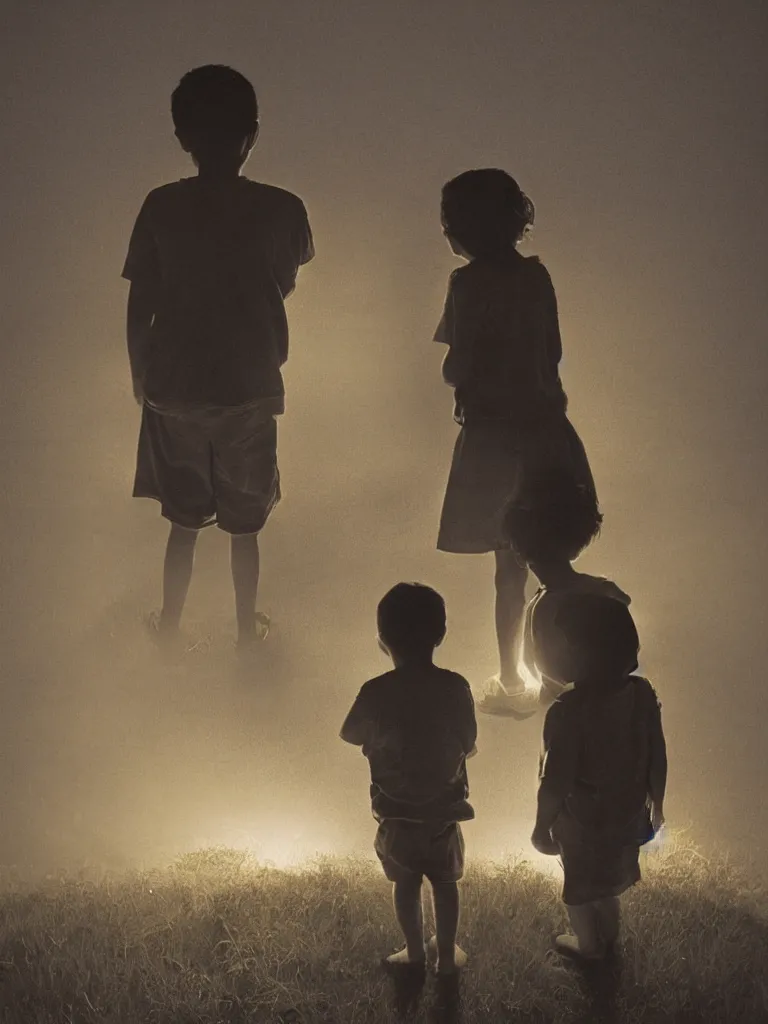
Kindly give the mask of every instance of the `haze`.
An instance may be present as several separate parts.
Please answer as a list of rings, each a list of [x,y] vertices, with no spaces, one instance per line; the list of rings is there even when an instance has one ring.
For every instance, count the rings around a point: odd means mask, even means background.
[[[315,851],[370,852],[373,838],[365,761],[336,734],[359,685],[387,667],[375,644],[375,602],[400,578],[428,581],[446,596],[450,632],[438,660],[480,685],[494,669],[491,557],[449,556],[435,551],[437,521],[456,428],[432,336],[454,260],[440,234],[440,185],[469,167],[500,166],[513,173],[538,206],[532,250],[548,265],[558,292],[571,413],[592,460],[605,514],[605,531],[579,566],[614,577],[632,596],[643,643],[643,666],[662,696],[670,756],[668,819],[704,843],[759,854],[768,839],[765,664],[766,480],[766,55],[768,9],[746,0],[662,3],[354,2],[82,2],[6,3],[0,53],[3,88],[1,412],[3,701],[0,862],[53,868],[83,859],[113,865],[160,859],[207,843],[232,843],[279,860]],[[287,412],[278,429],[285,500],[263,534],[262,604],[276,623],[260,663],[245,669],[234,659],[226,539],[213,530],[201,539],[186,625],[198,648],[175,667],[164,667],[143,635],[140,616],[157,605],[166,526],[153,504],[130,499],[139,414],[130,394],[120,273],[133,218],[148,189],[193,172],[171,133],[169,94],[185,70],[209,62],[229,63],[252,79],[260,99],[263,135],[245,173],[299,193],[308,207],[318,252],[291,298]],[[465,830],[469,855],[493,855],[528,847],[540,723],[483,718],[469,785],[478,819]]]

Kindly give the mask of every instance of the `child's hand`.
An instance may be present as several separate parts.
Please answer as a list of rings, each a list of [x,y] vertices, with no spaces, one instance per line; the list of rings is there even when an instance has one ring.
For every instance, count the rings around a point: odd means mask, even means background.
[[[549,829],[543,829],[536,827],[532,833],[531,840],[533,847],[540,853],[546,855],[556,855],[560,852],[559,847],[553,838]]]

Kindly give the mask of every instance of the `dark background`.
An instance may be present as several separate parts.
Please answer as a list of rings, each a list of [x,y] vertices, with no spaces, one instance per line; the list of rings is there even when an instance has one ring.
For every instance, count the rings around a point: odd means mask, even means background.
[[[0,861],[50,866],[84,858],[111,863],[156,858],[203,843],[238,843],[281,861],[320,849],[344,853],[371,849],[366,765],[337,739],[338,727],[361,682],[387,667],[375,644],[375,604],[392,582],[416,578],[439,587],[447,600],[451,631],[439,659],[480,686],[494,668],[491,558],[442,555],[433,546],[455,428],[432,336],[454,260],[440,235],[439,190],[446,179],[472,166],[501,166],[513,173],[537,205],[536,231],[526,250],[540,253],[558,288],[571,412],[592,459],[606,518],[603,535],[579,566],[613,576],[632,596],[643,643],[643,664],[662,696],[671,760],[668,818],[702,842],[762,857],[768,831],[766,803],[765,446],[766,53],[768,8],[756,2],[422,2],[84,2],[5,3],[0,46],[3,134],[0,377],[2,744]],[[291,301],[292,345],[279,447],[286,499],[263,535],[263,603],[276,628],[258,666],[239,666],[233,654],[226,538],[216,533],[202,537],[187,621],[195,649],[179,667],[160,665],[142,632],[141,615],[157,604],[165,528],[153,505],[130,500],[138,411],[130,395],[123,326],[126,286],[119,276],[133,219],[148,189],[192,172],[171,131],[169,94],[185,70],[210,61],[232,64],[253,80],[262,106],[262,137],[245,173],[296,191],[308,205],[318,251]],[[466,830],[469,853],[488,856],[527,846],[540,723],[484,719],[470,776],[478,820]]]

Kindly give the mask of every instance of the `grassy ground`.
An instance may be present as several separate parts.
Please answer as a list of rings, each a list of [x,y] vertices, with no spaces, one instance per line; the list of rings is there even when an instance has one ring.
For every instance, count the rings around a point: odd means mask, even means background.
[[[98,1022],[152,1022],[156,1024],[209,1024],[242,1022],[376,1024],[407,1014],[415,1021],[505,1022],[510,1021],[732,1022],[759,1024],[768,1018],[768,893],[724,860],[705,860],[692,848],[678,844],[648,861],[645,882],[625,897],[623,949],[615,967],[580,970],[550,953],[551,938],[565,923],[556,880],[523,861],[497,865],[470,865],[465,879],[460,940],[472,959],[457,989],[439,989],[433,979],[395,981],[380,969],[379,958],[400,944],[390,905],[390,887],[375,865],[364,861],[322,860],[295,872],[256,864],[244,853],[220,849],[187,855],[167,869],[118,876],[50,878],[33,886],[5,873],[0,894],[0,1021],[24,1024],[94,1024]]]

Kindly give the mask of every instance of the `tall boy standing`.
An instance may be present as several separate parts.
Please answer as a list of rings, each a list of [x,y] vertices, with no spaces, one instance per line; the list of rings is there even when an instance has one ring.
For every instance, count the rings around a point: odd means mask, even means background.
[[[259,134],[258,104],[251,82],[231,68],[210,64],[187,73],[174,91],[171,105],[176,137],[198,167],[198,174],[152,190],[144,201],[133,231],[123,274],[130,282],[127,321],[128,350],[135,398],[143,407],[133,496],[155,498],[171,525],[164,562],[162,611],[152,621],[162,638],[173,638],[178,632],[192,571],[197,534],[202,527],[214,524],[231,535],[231,567],[235,598],[239,646],[265,636],[270,621],[256,610],[259,575],[258,535],[281,496],[276,451],[276,418],[285,408],[281,368],[288,356],[288,331],[284,301],[294,289],[298,269],[315,255],[304,203],[290,192],[246,179],[241,173]]]

